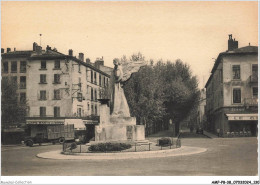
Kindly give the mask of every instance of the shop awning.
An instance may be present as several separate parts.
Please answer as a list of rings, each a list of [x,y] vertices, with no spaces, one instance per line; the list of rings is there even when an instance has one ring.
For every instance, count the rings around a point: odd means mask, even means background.
[[[60,120],[26,120],[26,124],[31,125],[63,125],[64,123],[64,119]]]
[[[228,118],[228,120],[233,121],[241,121],[239,120],[244,121],[242,120],[247,121],[251,121],[258,120],[258,114],[256,113],[254,114],[226,114],[226,115]]]
[[[86,130],[86,126],[85,125],[81,119],[77,120],[74,120],[73,122],[75,131],[76,130]]]

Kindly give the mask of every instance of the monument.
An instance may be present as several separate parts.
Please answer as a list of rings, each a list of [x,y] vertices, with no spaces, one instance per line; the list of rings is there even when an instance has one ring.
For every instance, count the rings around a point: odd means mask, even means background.
[[[95,142],[122,142],[120,141],[126,142],[145,141],[145,130],[144,125],[136,125],[136,118],[130,116],[129,107],[124,93],[123,84],[125,82],[130,78],[132,73],[137,72],[141,66],[145,65],[145,61],[128,61],[121,64],[118,58],[113,60],[114,65],[114,69],[110,79],[111,83],[110,89],[112,93],[110,105],[111,109],[108,105],[108,100],[104,99],[100,99],[101,104],[100,109],[100,124],[95,127]]]

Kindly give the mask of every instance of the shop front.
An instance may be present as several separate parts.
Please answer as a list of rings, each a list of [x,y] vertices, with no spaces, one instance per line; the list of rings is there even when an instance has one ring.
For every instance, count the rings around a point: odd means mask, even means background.
[[[45,138],[46,136],[47,138],[47,126],[54,125],[64,125],[64,119],[57,119],[53,120],[55,119],[50,120],[42,119],[34,119],[30,120],[26,120],[26,124],[28,125],[30,131],[30,135],[31,137],[35,137],[38,134],[43,134]]]
[[[254,113],[250,113],[252,114],[226,114],[228,121],[229,132],[232,133],[233,133],[238,136],[245,136],[243,135],[250,136],[257,136],[258,132],[258,126],[257,128],[258,122],[258,114]]]

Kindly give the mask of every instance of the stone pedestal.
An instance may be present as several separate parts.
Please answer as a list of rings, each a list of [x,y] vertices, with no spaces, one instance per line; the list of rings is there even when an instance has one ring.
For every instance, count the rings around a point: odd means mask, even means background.
[[[141,141],[145,140],[145,130],[144,125],[136,125],[136,118],[134,117],[114,117],[109,114],[110,111],[108,106],[105,104],[101,104],[100,109],[100,123],[99,125],[95,127],[95,142],[111,142],[126,141],[130,142]]]

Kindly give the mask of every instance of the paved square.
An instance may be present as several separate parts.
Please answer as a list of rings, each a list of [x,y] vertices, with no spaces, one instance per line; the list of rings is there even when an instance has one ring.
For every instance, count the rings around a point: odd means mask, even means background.
[[[183,146],[191,146],[207,148],[207,151],[199,154],[184,156],[179,156],[160,158],[112,160],[93,161],[89,160],[63,160],[41,159],[36,157],[36,154],[49,151],[61,149],[62,145],[55,145],[27,147],[23,147],[19,146],[15,147],[2,147],[2,175],[5,176],[33,176],[37,175],[44,176],[58,176],[62,175],[71,176],[92,176],[96,175],[113,176],[128,176],[195,176],[199,175],[204,176],[254,176],[258,174],[257,151],[257,138],[253,137],[243,137],[239,138],[219,138],[215,139],[203,138],[184,138],[181,140]]]

